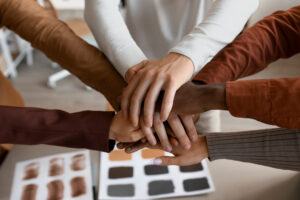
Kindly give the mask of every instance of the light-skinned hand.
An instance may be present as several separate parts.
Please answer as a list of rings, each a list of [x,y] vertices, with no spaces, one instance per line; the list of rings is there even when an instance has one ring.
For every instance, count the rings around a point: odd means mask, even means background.
[[[118,141],[119,142],[135,142],[141,140],[144,136],[144,135],[141,129],[133,126],[131,122],[127,119],[126,119],[122,113],[122,111],[119,111],[114,117],[111,123],[109,134],[109,139]]]
[[[143,110],[143,116],[145,125],[149,127],[153,127],[153,123],[156,101],[161,91],[164,91],[164,96],[162,102],[160,116],[161,121],[166,121],[168,118],[171,111],[176,90],[191,78],[194,70],[193,62],[188,57],[175,53],[170,53],[164,58],[157,60],[146,60],[134,66],[127,71],[126,78],[129,85],[123,90],[121,107],[124,112],[124,116],[129,118],[132,122],[134,126],[138,126],[139,122],[139,118],[142,108]],[[143,109],[142,104],[144,104]]]
[[[160,114],[156,111],[154,114],[154,119],[153,128],[149,128],[149,127],[145,125],[143,117],[140,120],[140,126],[144,134],[148,141],[152,145],[156,145],[157,141],[154,132],[155,132],[158,138],[162,147],[166,151],[171,152],[172,147],[169,141],[169,134],[177,138],[180,144],[183,148],[187,150],[191,147],[191,141],[195,141],[198,137],[196,129],[194,123],[192,115],[183,115],[179,116],[175,113],[171,113],[166,123],[162,122],[160,118]]]

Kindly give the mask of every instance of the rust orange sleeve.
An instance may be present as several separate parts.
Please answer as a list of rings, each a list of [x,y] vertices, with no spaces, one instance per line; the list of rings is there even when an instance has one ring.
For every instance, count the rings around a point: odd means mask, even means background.
[[[300,94],[300,77],[296,78],[269,79],[257,80],[251,80],[231,82],[227,82],[226,87],[226,100],[228,109],[233,116],[247,118],[251,118],[269,124],[276,125],[280,127],[292,129],[300,129],[300,108],[299,104]]]

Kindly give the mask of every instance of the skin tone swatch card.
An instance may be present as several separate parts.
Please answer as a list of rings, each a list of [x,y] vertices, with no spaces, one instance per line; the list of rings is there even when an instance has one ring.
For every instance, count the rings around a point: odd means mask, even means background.
[[[64,154],[60,154],[17,163],[15,170],[13,185],[10,200],[40,200],[42,199],[47,200],[82,200],[93,199],[91,179],[91,174],[90,159],[88,151],[77,152]]]
[[[154,158],[165,155],[170,155],[160,150],[144,149],[132,154],[127,154],[122,150],[115,150],[108,154],[106,153],[101,153],[99,195],[99,200],[108,199],[129,199],[133,200],[165,198],[171,197],[199,195],[214,191],[214,187],[206,162],[202,162],[198,164],[184,167],[172,166],[165,167],[161,166],[156,166],[152,163]]]

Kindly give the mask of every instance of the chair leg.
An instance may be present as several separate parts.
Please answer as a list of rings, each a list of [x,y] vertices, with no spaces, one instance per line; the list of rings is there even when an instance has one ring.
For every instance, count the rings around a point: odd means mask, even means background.
[[[28,46],[28,47],[26,51],[26,62],[27,66],[32,66],[33,64],[33,49],[29,43]]]
[[[62,79],[63,79],[68,76],[71,75],[70,72],[69,72],[66,70],[61,70],[61,71],[56,73],[52,75],[48,78],[48,86],[51,88],[55,88],[56,86],[56,82],[57,82]]]

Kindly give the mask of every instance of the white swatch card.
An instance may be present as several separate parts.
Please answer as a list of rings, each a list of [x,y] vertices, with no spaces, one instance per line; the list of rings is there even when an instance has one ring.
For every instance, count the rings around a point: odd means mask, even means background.
[[[75,152],[44,157],[17,163],[16,165],[12,190],[10,200],[39,200],[48,199],[77,200],[89,200],[93,198],[92,190],[91,175],[90,159],[88,151],[78,151],[80,152]]]
[[[132,154],[127,154],[122,150],[114,150],[109,154],[105,153],[101,153],[100,174],[99,193],[98,200],[115,199],[128,199],[133,200],[165,198],[171,197],[190,196],[204,194],[214,191],[214,185],[209,172],[207,165],[205,161],[195,165],[185,167],[171,166],[165,167],[152,165],[153,158],[165,155],[166,153],[160,150],[144,149]]]

